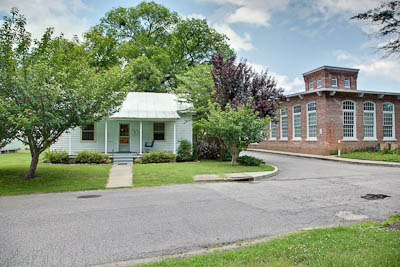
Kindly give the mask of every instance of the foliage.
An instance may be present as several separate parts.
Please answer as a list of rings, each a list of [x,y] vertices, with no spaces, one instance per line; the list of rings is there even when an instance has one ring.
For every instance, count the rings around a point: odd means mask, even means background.
[[[239,172],[271,171],[275,169],[270,165],[250,166],[237,165],[233,166],[228,162],[205,160],[200,162],[193,162],[161,164],[134,164],[133,167],[134,178],[133,180],[134,186],[154,186],[172,184],[193,183],[193,177],[198,174],[216,174],[224,178],[224,173]]]
[[[363,150],[365,151],[360,151],[346,152],[341,154],[341,157],[346,158],[358,159],[371,160],[379,161],[396,162],[400,162],[400,148],[399,148],[389,151],[383,151],[385,150],[375,152],[373,151]]]
[[[386,53],[386,55],[400,55],[400,0],[388,0],[390,1],[385,1],[378,7],[367,11],[352,17],[351,19],[363,20],[374,25],[379,25],[379,30],[375,34],[377,37],[382,38],[387,41],[383,46],[377,47]]]
[[[7,154],[0,154],[0,195],[12,195],[55,192],[74,191],[85,190],[104,189],[107,181],[111,165],[92,165],[70,164],[58,164],[54,165],[40,164],[37,173],[40,179],[20,179],[29,168],[30,162],[30,153],[27,151]],[[43,158],[44,154],[42,154],[41,159]]]
[[[76,155],[75,159],[76,163],[82,163],[101,164],[108,163],[109,159],[109,156],[100,152],[94,151],[89,151],[83,150],[85,151],[81,151]]]
[[[242,60],[238,63],[235,62],[235,56],[230,57],[225,60],[224,56],[220,54],[216,54],[212,59],[213,68],[211,73],[214,81],[215,89],[215,94],[213,94],[215,101],[221,105],[223,110],[228,103],[233,107],[248,105],[255,110],[258,111],[259,117],[264,117],[268,116],[274,118],[280,101],[284,98],[282,88],[278,88],[275,79],[271,76],[268,75],[267,71],[260,73],[255,72],[252,67],[248,64],[246,60]]]
[[[218,251],[190,257],[167,259],[144,265],[145,267],[196,266],[280,266],[284,267],[295,266],[308,266],[312,267],[325,266],[336,266],[340,267],[353,266],[367,267],[388,266],[397,266],[400,258],[400,231],[389,231],[382,228],[383,224],[374,222],[363,222],[355,225],[323,228],[300,231],[284,236],[269,239],[268,241],[236,249],[225,251]],[[241,242],[236,245],[246,245],[246,243]]]
[[[258,166],[264,163],[262,160],[252,156],[245,155],[245,156],[238,157],[237,160],[238,163],[245,166]]]
[[[130,77],[126,73],[133,67],[128,65],[122,70],[118,65],[107,69],[98,69],[90,66],[90,52],[76,39],[70,41],[65,39],[61,36],[53,38],[51,28],[47,29],[41,39],[32,41],[30,33],[25,30],[26,20],[16,9],[11,9],[11,17],[5,17],[0,33],[0,96],[1,102],[8,102],[9,115],[6,122],[16,133],[18,138],[30,147],[32,159],[30,171],[24,177],[29,178],[35,177],[39,155],[51,145],[56,142],[60,135],[69,129],[96,121],[117,111],[126,95],[126,90],[125,86]]]
[[[176,161],[181,162],[189,161],[193,160],[192,151],[192,144],[187,140],[181,140],[177,152]]]
[[[224,154],[220,157],[221,162],[222,161],[228,161],[228,162],[232,161],[232,156],[228,153],[226,153]]]
[[[63,151],[53,151],[47,150],[44,154],[44,160],[43,162],[56,164],[57,163],[61,163],[65,164],[68,163],[69,156],[67,152]]]
[[[10,105],[0,96],[0,125],[1,123],[0,132],[0,149],[5,146],[12,141],[12,140],[16,138],[17,132],[15,128],[13,128],[9,118],[11,116],[10,109]]]
[[[232,55],[233,51],[229,47],[227,43],[227,37],[210,28],[205,19],[184,18],[160,4],[152,2],[142,2],[135,7],[125,8],[121,7],[115,8],[106,13],[98,25],[92,27],[85,37],[87,45],[92,52],[92,65],[107,68],[122,62],[141,62],[145,64],[131,69],[132,90],[155,92],[167,92],[177,87],[176,75],[186,71],[187,67],[194,66],[210,61],[212,55],[219,52],[225,55]]]
[[[176,158],[175,154],[164,151],[159,151],[161,152],[152,152],[144,153],[142,156],[142,162],[143,164],[154,163],[166,163],[173,162],[177,159]]]
[[[200,159],[218,159],[220,156],[220,149],[218,145],[214,143],[209,143],[203,142],[198,145],[196,149],[196,156]]]
[[[214,88],[214,83],[211,74],[211,66],[206,64],[202,64],[202,65],[191,67],[184,73],[177,76],[177,80],[179,84],[175,92],[180,96],[180,100],[188,103],[192,103],[194,108],[195,116],[193,116],[193,132],[195,135],[199,133],[199,128],[198,121],[205,117],[206,112],[208,107],[208,102],[211,98],[211,94],[215,91]]]
[[[135,164],[142,164],[142,159],[140,158],[136,158],[135,160]]]
[[[232,155],[232,165],[234,165],[239,154],[242,150],[247,148],[249,144],[259,142],[265,138],[265,132],[264,130],[268,122],[268,118],[260,118],[256,112],[249,105],[245,106],[239,106],[233,109],[228,103],[224,111],[217,103],[209,104],[209,112],[207,118],[202,120],[202,129],[204,129],[204,135],[210,136],[218,139],[223,148],[227,150]]]

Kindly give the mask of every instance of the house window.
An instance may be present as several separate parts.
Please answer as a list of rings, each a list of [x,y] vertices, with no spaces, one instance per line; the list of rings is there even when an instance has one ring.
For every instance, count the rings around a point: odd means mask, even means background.
[[[95,125],[93,122],[92,124],[88,124],[84,126],[82,126],[81,131],[81,141],[95,141]]]
[[[322,87],[322,80],[323,79],[319,78],[317,80],[317,87],[320,88]]]
[[[347,100],[343,102],[342,110],[343,108],[343,139],[350,139],[352,140],[356,138],[356,130],[355,125],[356,127],[355,119],[356,121],[355,114],[355,104],[353,101]]]
[[[287,140],[288,138],[288,122],[287,113],[287,109],[281,109],[280,112],[281,117],[280,120],[280,140]]]
[[[336,77],[332,77],[331,81],[332,87],[337,87],[337,78]]]
[[[165,139],[165,123],[154,123],[153,126],[153,140],[158,141],[164,141]]]
[[[350,88],[350,78],[345,78],[344,83],[344,87],[346,88]]]
[[[301,139],[301,105],[295,105],[293,108],[293,139]]]
[[[317,119],[316,106],[316,102],[311,102],[307,104],[307,139],[310,140],[316,140],[317,138]]]
[[[394,139],[395,135],[394,120],[394,105],[391,103],[384,103],[383,106],[383,135],[384,139]]]
[[[313,89],[314,87],[314,85],[313,80],[310,80],[309,83],[309,89]]]
[[[270,138],[268,139],[272,140],[276,140],[276,123],[272,121],[270,121]]]
[[[375,104],[372,102],[367,101],[369,102],[364,102],[363,107],[363,112],[364,132],[364,139],[376,139],[376,135],[375,118]]]

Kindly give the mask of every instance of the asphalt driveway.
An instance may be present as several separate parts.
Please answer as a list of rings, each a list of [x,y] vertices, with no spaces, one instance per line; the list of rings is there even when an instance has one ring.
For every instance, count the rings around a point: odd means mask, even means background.
[[[384,219],[389,215],[400,211],[400,168],[357,165],[253,152],[249,152],[280,168],[279,175],[264,181],[248,183],[217,183],[92,191],[4,197],[0,197],[0,266],[83,266],[129,260],[176,253],[209,246],[214,244],[286,233],[303,228],[342,224],[348,222],[337,215],[342,211],[347,211],[374,219]],[[392,196],[382,200],[368,201],[359,197],[368,193],[378,193]],[[101,195],[96,198],[77,198],[81,195]]]

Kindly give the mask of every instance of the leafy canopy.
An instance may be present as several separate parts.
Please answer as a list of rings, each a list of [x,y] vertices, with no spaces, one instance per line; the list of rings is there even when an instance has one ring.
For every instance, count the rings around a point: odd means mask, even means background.
[[[269,120],[268,118],[260,118],[258,113],[253,110],[250,105],[233,107],[227,104],[224,111],[218,103],[210,103],[207,118],[202,120],[202,129],[205,129],[203,134],[218,139],[220,143],[232,156],[232,165],[234,165],[240,152],[248,147],[252,143],[259,142],[265,138],[265,128]]]
[[[151,1],[139,3],[136,7],[126,8],[121,7],[112,9],[101,19],[99,24],[91,28],[85,36],[87,44],[92,52],[92,65],[107,68],[114,65],[133,61],[137,64],[143,64],[143,66],[132,69],[132,90],[138,91],[163,92],[174,90],[177,84],[176,76],[186,71],[187,67],[194,66],[210,61],[213,54],[220,53],[231,56],[233,52],[228,45],[226,36],[218,33],[208,25],[206,20],[184,18],[160,4]]]
[[[125,87],[131,67],[129,64],[124,70],[117,66],[113,66],[106,70],[90,66],[90,52],[77,40],[66,40],[62,36],[53,37],[51,28],[47,29],[41,39],[32,41],[30,33],[25,30],[26,20],[16,9],[12,9],[10,18],[5,16],[0,35],[0,102],[8,103],[8,113],[7,118],[1,117],[2,121],[16,133],[16,137],[22,141],[30,147],[32,158],[31,168],[26,177],[33,178],[35,174],[39,155],[58,139],[61,134],[72,128],[96,121],[117,111],[126,95]]]
[[[379,49],[385,52],[387,56],[394,55],[400,55],[400,0],[392,0],[390,1],[385,1],[378,7],[352,17],[351,19],[364,20],[370,22],[375,25],[379,25],[379,30],[374,34],[380,38],[384,38],[386,42],[383,46],[379,47]]]

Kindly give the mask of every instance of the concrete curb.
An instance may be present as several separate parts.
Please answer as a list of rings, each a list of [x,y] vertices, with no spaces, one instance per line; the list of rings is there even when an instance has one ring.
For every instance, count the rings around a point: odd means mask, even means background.
[[[228,176],[224,178],[218,176],[214,174],[196,175],[193,177],[195,182],[201,182],[205,183],[210,182],[222,182],[253,181],[260,180],[268,178],[277,175],[279,172],[279,168],[276,166],[268,164],[273,167],[275,167],[273,171],[252,172],[230,173],[226,173],[224,174]],[[202,176],[206,176],[204,178],[200,177]],[[197,178],[195,177],[198,176]]]
[[[254,149],[247,149],[247,151],[276,154],[297,157],[306,158],[310,158],[323,160],[327,160],[352,164],[365,165],[373,166],[394,167],[400,168],[400,163],[392,162],[386,162],[366,160],[362,160],[343,158],[339,158],[335,156],[326,156],[310,154],[305,154],[290,152],[276,151],[272,150]]]

